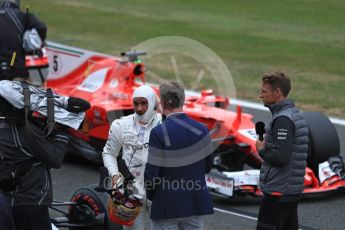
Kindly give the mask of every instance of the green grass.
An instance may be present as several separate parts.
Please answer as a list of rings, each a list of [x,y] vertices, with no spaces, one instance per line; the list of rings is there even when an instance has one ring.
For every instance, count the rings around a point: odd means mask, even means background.
[[[127,1],[107,0],[22,0],[22,7],[29,3],[31,10],[47,23],[49,28],[49,40],[83,48],[116,55],[148,39],[163,36],[181,36],[190,38],[204,44],[216,53],[225,63],[232,74],[238,98],[259,101],[258,96],[261,78],[264,73],[279,70],[286,71],[292,80],[293,88],[291,96],[305,110],[321,111],[331,115],[345,117],[345,2],[341,0],[322,1],[322,0],[283,1],[269,0],[244,0],[240,1],[226,0],[173,0],[169,1],[157,0],[131,0]],[[187,85],[192,85],[202,66],[193,59],[177,55],[176,60],[179,67],[180,76]],[[159,56],[146,61],[147,68],[165,78],[175,79],[175,74],[168,56]],[[209,72],[205,70],[205,76],[197,89],[215,87],[215,83]]]

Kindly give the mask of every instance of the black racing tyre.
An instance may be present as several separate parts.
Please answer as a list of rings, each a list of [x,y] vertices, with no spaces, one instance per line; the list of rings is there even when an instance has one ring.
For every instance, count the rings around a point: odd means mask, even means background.
[[[123,230],[122,225],[115,224],[109,221],[107,213],[107,203],[109,196],[106,192],[99,192],[94,189],[94,187],[86,187],[77,190],[72,197],[71,201],[77,202],[77,205],[73,205],[69,207],[68,213],[68,217],[71,223],[84,224],[89,226],[86,227],[70,227],[70,230]],[[93,224],[93,220],[99,215],[104,214],[104,223]]]
[[[308,163],[314,166],[322,162],[327,161],[331,157],[340,155],[340,144],[338,135],[336,130],[334,126],[331,122],[326,116],[321,113],[317,112],[303,112],[303,115],[307,123],[309,130],[309,144]]]

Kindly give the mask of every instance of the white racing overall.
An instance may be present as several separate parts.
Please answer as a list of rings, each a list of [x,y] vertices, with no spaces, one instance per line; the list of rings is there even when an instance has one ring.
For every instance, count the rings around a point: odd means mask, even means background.
[[[146,197],[144,187],[144,172],[148,154],[148,146],[150,131],[159,124],[161,123],[161,115],[157,113],[147,125],[140,125],[134,114],[115,120],[112,124],[110,128],[108,140],[103,150],[102,154],[104,165],[108,170],[110,176],[119,175],[118,167],[116,159],[122,147],[122,157],[125,161],[131,173],[135,176],[136,180],[141,185],[139,189],[144,197],[143,202],[143,208],[140,214],[137,218],[134,224],[130,229],[145,229],[145,223],[146,215],[148,215],[146,208]]]
[[[161,115],[155,111],[156,103],[156,95],[151,87],[144,85],[135,89],[133,93],[133,98],[138,98],[142,97],[146,99],[148,103],[148,107],[144,114],[140,115],[136,113],[113,121],[110,128],[108,139],[102,154],[104,165],[108,170],[111,177],[120,174],[118,168],[117,159],[122,147],[122,157],[125,161],[130,171],[136,179],[134,185],[138,190],[138,194],[143,195],[143,207],[141,213],[136,219],[134,225],[129,229],[134,230],[144,230],[146,222],[147,210],[149,205],[146,201],[146,193],[144,189],[144,173],[148,155],[148,145],[150,133],[152,129],[161,123]]]

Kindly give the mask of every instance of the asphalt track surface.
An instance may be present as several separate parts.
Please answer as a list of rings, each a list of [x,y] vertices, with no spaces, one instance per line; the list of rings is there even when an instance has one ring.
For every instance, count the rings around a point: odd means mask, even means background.
[[[300,229],[311,230],[315,229],[326,230],[341,230],[345,229],[345,190],[338,193],[326,196],[321,198],[305,199],[299,204],[299,215]],[[226,199],[214,198],[215,214],[207,217],[205,229],[210,230],[246,230],[255,229],[256,225],[256,219],[259,209],[260,198],[245,197],[233,199]],[[69,200],[77,189],[92,184],[98,184],[98,166],[84,160],[77,158],[67,158],[64,163],[61,169],[56,170],[52,170],[53,183],[54,187],[54,200]],[[266,121],[270,118],[268,112],[249,109],[244,109],[244,111],[254,115],[254,122],[259,120]],[[341,154],[345,156],[345,126],[335,125],[341,141]],[[57,215],[54,211],[51,215]]]

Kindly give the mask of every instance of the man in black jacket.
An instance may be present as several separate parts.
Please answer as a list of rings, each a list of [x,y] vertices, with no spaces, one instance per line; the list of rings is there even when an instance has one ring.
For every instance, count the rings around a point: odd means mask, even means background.
[[[260,96],[265,106],[269,108],[272,114],[272,119],[270,122],[263,141],[257,140],[256,145],[257,150],[263,161],[260,172],[260,189],[265,194],[261,204],[258,218],[257,229],[298,230],[298,222],[297,207],[304,188],[304,180],[308,148],[308,130],[306,122],[301,113],[295,106],[292,100],[287,98],[291,87],[290,79],[282,72],[276,72],[271,74],[265,74],[262,79],[262,86]]]
[[[51,226],[48,208],[52,201],[52,183],[50,173],[50,168],[58,168],[61,166],[64,156],[67,151],[68,137],[62,132],[57,131],[52,135],[46,138],[44,133],[38,125],[34,122],[30,122],[31,131],[29,131],[25,124],[17,124],[14,122],[0,121],[0,144],[1,164],[17,164],[20,177],[17,184],[10,186],[6,185],[1,188],[3,193],[7,198],[11,206],[17,230],[42,230],[51,229]]]
[[[36,29],[42,41],[45,41],[47,29],[45,24],[32,14],[23,12],[20,10],[15,0],[5,0],[0,2],[0,78],[3,80],[7,79],[11,79],[15,77],[28,78],[29,74],[25,66],[25,51],[23,48],[23,33],[27,30]]]
[[[48,207],[52,202],[52,183],[50,173],[50,168],[59,168],[68,149],[68,137],[63,126],[68,126],[77,130],[84,118],[85,111],[90,108],[90,104],[85,100],[78,98],[61,96],[53,93],[48,90],[39,89],[24,82],[2,80],[0,86],[0,192],[5,195],[12,209],[16,227],[17,230],[42,230],[51,229]],[[11,216],[10,212],[4,215]]]

